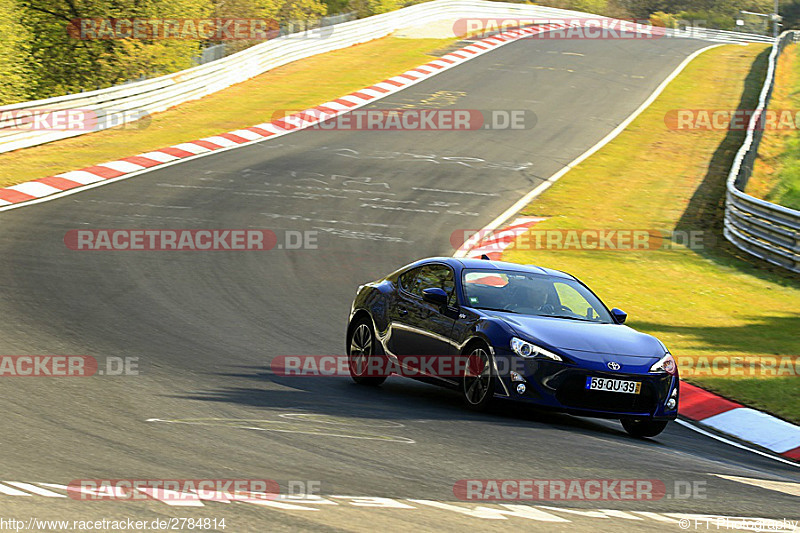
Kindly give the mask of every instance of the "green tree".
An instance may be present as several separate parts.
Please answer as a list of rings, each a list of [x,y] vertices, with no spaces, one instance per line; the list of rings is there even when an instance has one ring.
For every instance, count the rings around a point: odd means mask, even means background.
[[[627,9],[638,18],[647,18],[654,13],[659,12],[675,14],[683,12],[705,13],[711,15],[733,17],[742,9],[767,13],[772,11],[772,0],[618,0],[620,4]]]
[[[75,0],[19,0],[23,9],[25,23],[32,35],[31,52],[37,65],[37,74],[31,90],[38,97],[46,97],[106,87],[142,77],[171,72],[192,66],[192,57],[198,53],[200,42],[184,40],[143,40],[133,39],[81,40],[67,31],[73,20],[83,18],[194,18],[208,16],[212,10],[208,0]]]
[[[30,42],[32,37],[27,27],[23,24],[22,15],[16,0],[0,0],[0,105],[23,101],[30,98],[33,72],[33,61],[30,51]]]
[[[574,0],[572,9],[579,11],[591,13],[604,13],[608,6],[608,2],[605,0]]]
[[[301,20],[316,20],[326,15],[327,11],[327,6],[323,3],[317,0],[286,0],[279,5],[278,14],[279,22]]]
[[[373,15],[389,12],[403,7],[403,2],[400,0],[350,0],[349,5],[349,9],[356,12],[357,16],[361,18]]]

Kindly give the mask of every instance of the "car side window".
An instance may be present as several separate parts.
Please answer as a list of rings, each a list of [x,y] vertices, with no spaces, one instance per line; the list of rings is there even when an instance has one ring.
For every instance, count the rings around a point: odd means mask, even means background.
[[[424,266],[420,268],[413,287],[409,292],[421,298],[423,290],[429,288],[442,288],[448,295],[448,305],[455,306],[456,302],[454,273],[448,266],[434,264]]]
[[[412,293],[416,281],[416,277],[420,270],[420,268],[416,268],[408,271],[404,273],[399,276],[399,284],[402,290],[407,292]]]

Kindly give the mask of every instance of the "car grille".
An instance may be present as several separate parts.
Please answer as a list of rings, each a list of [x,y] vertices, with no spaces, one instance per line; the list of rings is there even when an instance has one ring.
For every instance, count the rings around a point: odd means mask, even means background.
[[[564,380],[557,390],[556,395],[557,400],[563,405],[572,408],[599,411],[622,412],[652,412],[656,406],[657,396],[651,383],[643,380],[641,392],[637,395],[623,393],[600,391],[592,391],[585,389],[586,375],[573,375]],[[628,379],[622,376],[614,376],[621,379]]]

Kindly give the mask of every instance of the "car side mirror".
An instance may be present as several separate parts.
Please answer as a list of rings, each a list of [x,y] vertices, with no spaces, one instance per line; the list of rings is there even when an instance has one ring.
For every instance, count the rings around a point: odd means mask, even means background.
[[[625,312],[618,308],[614,308],[610,311],[615,321],[619,324],[624,324],[628,316]]]
[[[447,293],[443,289],[439,288],[428,288],[423,290],[423,299],[424,301],[432,303],[436,305],[443,306],[447,305],[448,297]]]

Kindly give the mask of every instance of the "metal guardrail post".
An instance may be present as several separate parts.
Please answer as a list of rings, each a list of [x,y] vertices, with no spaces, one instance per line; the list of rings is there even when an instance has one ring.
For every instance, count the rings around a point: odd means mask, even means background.
[[[800,274],[800,211],[795,210],[759,199],[745,193],[745,188],[752,172],[762,134],[764,113],[768,110],[768,104],[773,90],[778,57],[788,42],[797,42],[798,32],[786,31],[774,43],[770,54],[767,75],[760,96],[758,106],[751,118],[745,140],[735,156],[727,181],[723,236],[739,249],[772,264]]]

